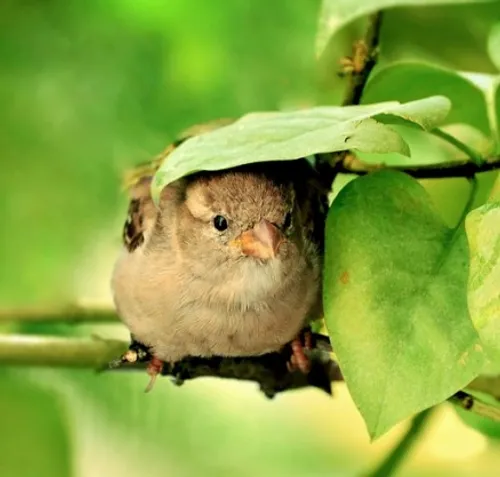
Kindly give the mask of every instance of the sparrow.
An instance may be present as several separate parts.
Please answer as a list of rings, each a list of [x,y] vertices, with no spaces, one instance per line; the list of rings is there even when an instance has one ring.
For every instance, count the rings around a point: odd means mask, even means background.
[[[161,192],[158,205],[153,202],[150,189],[156,164],[152,169],[142,168],[129,187],[130,200],[127,219],[123,231],[123,246],[113,271],[111,285],[117,312],[130,331],[133,339],[147,347],[153,357],[148,368],[151,379],[148,391],[166,363],[170,365],[186,357],[239,357],[256,356],[279,350],[289,343],[293,352],[289,367],[307,373],[310,366],[304,348],[310,347],[309,334],[300,335],[311,321],[322,317],[322,274],[325,218],[327,207],[327,193],[315,169],[307,159],[252,164],[225,170],[195,173],[168,185]]]

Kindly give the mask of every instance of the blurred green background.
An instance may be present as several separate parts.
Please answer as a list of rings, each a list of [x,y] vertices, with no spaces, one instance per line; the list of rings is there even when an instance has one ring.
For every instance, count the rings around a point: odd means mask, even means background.
[[[121,189],[121,175],[129,167],[157,155],[184,127],[215,118],[238,116],[250,111],[310,106],[319,102],[335,104],[342,95],[342,82],[336,75],[338,55],[330,54],[317,64],[313,52],[320,0],[269,1],[263,0],[111,0],[65,1],[3,0],[0,4],[0,188],[0,308],[34,306],[57,307],[72,303],[110,305],[109,275],[118,250],[127,200]],[[62,476],[288,476],[355,476],[375,465],[406,428],[404,423],[375,444],[370,444],[363,423],[342,384],[337,387],[334,400],[315,390],[293,392],[268,402],[252,384],[206,379],[175,388],[164,378],[150,395],[143,395],[146,375],[104,374],[78,370],[0,367],[0,473],[1,477]],[[382,64],[400,59],[424,59],[443,66],[485,73],[496,72],[485,48],[489,30],[500,18],[499,3],[438,7],[392,9],[387,13],[382,38]],[[399,474],[407,476],[496,476],[500,465],[500,449],[496,441],[466,426],[448,406],[440,408],[420,445]],[[123,325],[58,325],[4,326],[0,331],[128,338]],[[452,221],[466,200],[467,181],[454,180],[429,185],[438,207]],[[332,50],[346,55],[363,22],[341,31]],[[424,142],[417,137],[410,142],[415,149],[414,161],[430,162]],[[500,435],[495,428],[489,434]]]

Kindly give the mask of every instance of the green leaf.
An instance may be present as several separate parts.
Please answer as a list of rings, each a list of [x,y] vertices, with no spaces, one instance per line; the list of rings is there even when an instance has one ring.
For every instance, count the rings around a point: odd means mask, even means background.
[[[493,63],[494,63],[498,70],[500,70],[500,24],[495,24],[491,30],[488,40],[488,52],[491,59]]]
[[[491,129],[488,118],[486,98],[482,90],[471,81],[454,71],[424,63],[414,62],[400,62],[379,70],[369,81],[364,92],[363,101],[369,103],[396,100],[402,102],[412,101],[419,98],[435,95],[445,95],[451,100],[452,108],[446,119],[446,123],[459,123],[470,124],[487,135],[491,135]]]
[[[386,113],[381,113],[399,117],[407,121],[417,124],[426,130],[430,130],[444,121],[450,112],[452,105],[448,97],[444,95],[429,95],[429,97],[421,96],[413,101],[411,101],[393,108]]]
[[[492,120],[494,128],[495,133],[495,137],[497,144],[497,150],[500,151],[500,77],[498,77],[492,86],[490,94],[490,113]]]
[[[468,293],[468,300],[471,317],[484,345],[488,356],[494,364],[500,364],[500,228],[500,182],[497,178],[496,187],[493,192],[490,202],[469,213],[466,219],[466,229],[470,252],[470,269]]]
[[[478,0],[323,0],[319,20],[318,30],[316,40],[316,52],[317,56],[321,55],[332,38],[336,33],[349,23],[358,18],[376,11],[399,6],[420,6],[439,5],[469,3],[474,3]]]
[[[381,123],[386,115],[396,116],[415,123],[424,128],[430,128],[443,121],[450,108],[450,101],[444,97],[432,97],[404,104],[396,102],[358,106],[342,107],[319,107],[291,112],[275,112],[253,113],[245,116],[232,124],[192,138],[183,143],[168,156],[156,174],[153,184],[153,195],[158,196],[160,190],[169,183],[191,173],[202,170],[218,170],[256,162],[297,159],[317,153],[341,151],[351,149],[368,152],[397,152],[409,155],[408,147],[401,137],[391,128]]]
[[[471,381],[483,367],[484,357],[478,336],[469,317],[466,296],[468,271],[467,264],[467,244],[463,227],[456,230],[448,228],[434,209],[427,193],[417,181],[399,172],[381,171],[355,180],[344,187],[331,206],[327,220],[324,292],[325,318],[348,388],[366,423],[372,439],[380,436],[395,424],[409,416],[444,400]]]
[[[423,164],[434,164],[464,159],[464,153],[444,140],[440,139],[433,135],[419,129],[402,125],[391,125],[400,134],[410,147],[411,153],[411,163],[416,165]],[[483,133],[469,125],[465,124],[454,124],[440,128],[470,147],[483,157],[488,157],[494,152],[494,145],[492,140],[486,137]],[[389,166],[403,166],[408,164],[408,158],[397,153],[387,153],[382,157],[378,154],[357,152],[357,155],[363,162],[375,164],[383,163]],[[453,196],[452,200],[460,210],[463,206],[456,201]],[[438,181],[441,185],[443,181]]]
[[[427,7],[411,6],[389,10],[384,14],[380,47],[381,53],[379,63],[412,60],[428,62],[459,71],[475,71],[485,73],[492,73],[495,69],[489,57],[487,49],[488,35],[492,26],[500,21],[500,10],[496,1],[485,2],[475,1],[475,2],[453,5],[449,3],[444,5],[431,5]],[[338,37],[342,36],[342,31],[328,46],[328,55],[333,49]],[[471,28],[471,19],[474,19],[475,28]]]

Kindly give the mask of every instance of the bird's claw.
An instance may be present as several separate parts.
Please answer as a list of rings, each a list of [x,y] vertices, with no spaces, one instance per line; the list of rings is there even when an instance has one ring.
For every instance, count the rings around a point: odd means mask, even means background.
[[[310,351],[313,347],[312,336],[311,330],[305,330],[296,338],[290,343],[292,354],[287,364],[288,371],[292,372],[298,369],[305,374],[309,374],[311,367],[311,363],[304,350]],[[303,337],[303,343],[301,342]]]
[[[159,358],[153,357],[148,365],[147,370],[148,375],[150,376],[150,380],[145,390],[146,393],[150,392],[153,388],[156,381],[158,375],[162,373],[163,368],[164,364]]]

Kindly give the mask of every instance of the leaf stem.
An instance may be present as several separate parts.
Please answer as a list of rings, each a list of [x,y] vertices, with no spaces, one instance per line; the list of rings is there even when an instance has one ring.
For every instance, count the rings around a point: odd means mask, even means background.
[[[478,183],[477,178],[474,176],[468,179],[470,185],[470,189],[469,196],[463,210],[459,220],[456,227],[457,231],[461,227],[465,220],[473,205],[477,195],[478,187]]]
[[[431,131],[433,135],[442,139],[452,145],[459,150],[465,153],[476,166],[480,167],[484,162],[483,158],[475,151],[470,147],[456,138],[450,134],[441,129],[437,128]]]
[[[394,474],[415,445],[429,421],[433,408],[430,408],[417,415],[412,421],[409,428],[404,436],[389,454],[372,472],[367,474],[366,477],[389,477]]]

